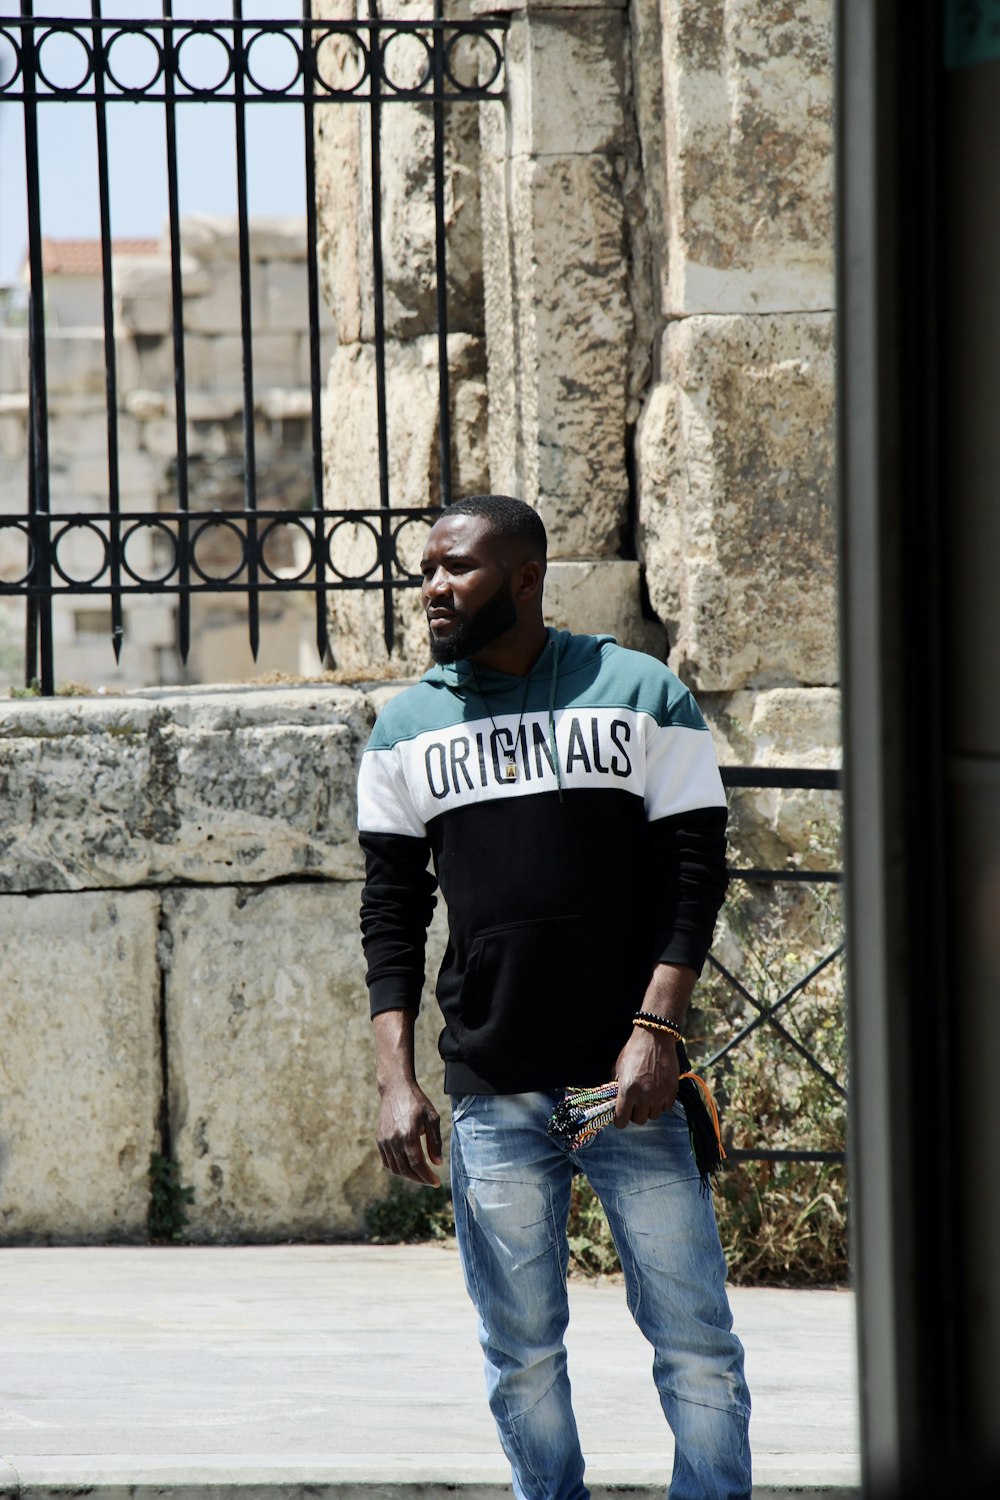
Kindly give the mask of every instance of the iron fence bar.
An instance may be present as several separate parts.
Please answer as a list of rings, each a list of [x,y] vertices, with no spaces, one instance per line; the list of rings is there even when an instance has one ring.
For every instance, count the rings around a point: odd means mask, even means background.
[[[189,533],[187,518],[190,508],[184,331],[183,326],[183,278],[182,274],[176,127],[175,74],[176,57],[172,35],[165,30],[163,40],[165,64],[165,84],[166,100],[164,108],[171,278],[171,311],[177,452],[176,473],[178,512],[178,580],[180,585],[177,617],[178,649],[182,663],[186,664],[190,650]],[[172,21],[172,0],[163,0],[162,10],[164,21]]]
[[[309,372],[311,399],[310,421],[312,452],[311,473],[314,526],[313,553],[316,582],[316,643],[320,661],[326,661],[329,648],[327,616],[326,571],[326,539],[323,516],[324,487],[322,441],[322,415],[320,349],[320,322],[316,198],[314,79],[314,61],[307,30],[303,27],[303,102],[307,243],[307,286],[309,337]],[[303,22],[311,21],[311,0],[303,0]]]
[[[25,624],[24,687],[30,687],[33,679],[37,679],[38,667],[39,619],[39,597],[30,590],[26,596]],[[31,359],[31,325],[29,320],[29,382],[28,405],[27,476],[27,510],[30,517],[33,512],[35,480],[35,456],[32,436],[34,429],[34,400],[32,384],[30,379]],[[34,569],[34,541],[29,531],[28,577],[32,576]]]
[[[446,261],[444,106],[440,99],[444,85],[444,37],[440,28],[433,31],[433,65],[435,96],[433,106],[433,187],[435,218],[436,283],[435,288],[438,353],[439,405],[438,441],[439,445],[440,501],[443,508],[451,504],[451,440]],[[443,19],[443,0],[435,0],[435,20],[439,22]]]
[[[391,654],[394,641],[394,613],[391,582],[391,520],[388,463],[388,444],[384,310],[384,274],[381,213],[381,109],[383,53],[377,29],[369,25],[371,176],[373,255],[374,334],[380,504],[379,557],[381,571],[384,620],[384,641],[387,653]],[[369,0],[369,15],[377,19],[375,0]]]
[[[30,504],[31,590],[37,594],[38,648],[33,662],[26,661],[26,685],[30,685],[32,665],[42,693],[49,696],[54,692],[54,672],[51,595],[50,500],[47,381],[44,300],[44,273],[41,216],[37,107],[33,101],[25,104],[24,121],[29,251],[29,407],[31,424],[30,441],[32,455]],[[26,80],[35,78],[35,50],[29,45],[22,49],[22,69]],[[31,0],[22,0],[22,16],[33,18]]]
[[[842,772],[838,769],[817,768],[759,767],[724,766],[720,768],[724,786],[731,788],[840,790],[842,785]]]
[[[169,97],[181,102],[232,104],[232,94],[226,90],[227,79],[209,89],[186,85],[180,94],[167,88],[176,64],[177,47],[172,38],[179,32],[181,42],[189,35],[217,35],[220,28],[240,36],[261,26],[258,20],[174,18],[171,13],[159,17],[164,26],[163,88],[157,91],[155,81],[141,87],[117,86],[107,97],[107,103],[166,102]],[[486,37],[509,28],[509,16],[498,13],[481,20],[427,19],[381,19],[370,1],[368,20],[317,20],[303,17],[306,50],[310,50],[312,38],[338,34],[356,38],[364,31],[376,35],[383,32],[417,34],[456,31]],[[423,83],[414,88],[390,86],[383,94],[383,103],[477,101],[502,98],[504,85],[493,86],[503,71],[500,59],[493,77],[484,84],[459,85],[446,69],[440,91],[435,87],[428,91]],[[33,102],[64,102],[91,98],[88,75],[79,83],[69,87],[46,83],[43,89],[25,79],[24,86],[3,88],[0,97]],[[29,11],[18,17],[0,17],[0,28],[9,28],[32,38],[41,28],[52,29],[52,17],[34,17]],[[357,86],[340,89],[332,88],[320,77],[321,90],[316,94],[317,102],[365,102],[369,96],[359,92]],[[279,92],[259,89],[248,98],[276,105],[301,106],[301,94],[289,88]],[[123,18],[103,18],[95,23],[101,32],[136,31],[149,22]],[[90,31],[90,23],[76,17],[58,20],[58,29],[69,35]]]
[[[734,1164],[749,1161],[786,1162],[803,1162],[826,1163],[833,1165],[842,1165],[846,1163],[846,1151],[805,1150],[774,1150],[747,1148],[731,1148],[727,1143],[726,1148],[727,1162]]]
[[[246,552],[250,590],[247,603],[249,643],[254,662],[258,657],[260,630],[259,601],[257,593],[256,520],[257,489],[254,385],[252,343],[252,299],[247,180],[245,94],[245,73],[246,59],[242,38],[233,30],[235,98],[234,102],[240,283],[240,308],[242,351],[244,470],[244,496],[247,530]],[[242,0],[233,0],[233,20],[242,23]]]
[[[768,1018],[767,1023],[780,1036],[837,1092],[846,1098],[846,1091],[836,1078],[813,1056],[803,1044],[778,1021]],[[765,1007],[746,988],[713,954],[709,953],[708,961],[745,1000],[764,1017]],[[728,1044],[720,1052],[704,1060],[699,1066],[711,1067],[722,1056],[731,1049]],[[835,953],[824,959],[824,965],[835,957]]]
[[[114,325],[113,269],[108,148],[105,102],[105,78],[100,30],[96,25],[92,31],[94,53],[95,111],[101,245],[104,343],[108,462],[108,500],[110,513],[111,623],[112,645],[116,661],[120,660],[123,638],[123,610],[121,592],[121,536],[118,514],[120,506],[117,373]],[[101,21],[101,0],[91,0],[92,18]]]

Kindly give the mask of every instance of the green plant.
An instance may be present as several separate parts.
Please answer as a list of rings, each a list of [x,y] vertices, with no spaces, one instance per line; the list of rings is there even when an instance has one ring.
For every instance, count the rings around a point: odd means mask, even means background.
[[[846,1132],[845,1101],[829,1078],[843,1086],[846,1074],[842,919],[838,887],[826,884],[760,885],[735,881],[720,920],[714,950],[729,974],[707,967],[688,1024],[689,1048],[695,1069],[757,1016],[757,1005],[780,1005],[774,1017],[788,1036],[764,1021],[708,1072],[722,1118],[725,1139],[735,1148],[843,1152]],[[845,1168],[839,1163],[782,1161],[730,1163],[717,1177],[715,1196],[720,1231],[734,1281],[795,1285],[839,1282],[847,1277],[847,1196]],[[807,858],[829,869],[836,864],[836,833],[827,817],[811,819]],[[784,998],[812,972],[813,976],[790,999]],[[751,862],[741,850],[733,864]]]
[[[156,1244],[179,1240],[188,1222],[186,1207],[194,1202],[194,1187],[182,1185],[178,1163],[161,1154],[152,1152],[148,1172],[150,1196],[147,1222],[150,1240]]]
[[[445,1187],[432,1191],[396,1178],[390,1178],[386,1197],[369,1205],[365,1213],[365,1226],[368,1239],[377,1244],[410,1243],[444,1239],[454,1234],[454,1216],[450,1190]]]

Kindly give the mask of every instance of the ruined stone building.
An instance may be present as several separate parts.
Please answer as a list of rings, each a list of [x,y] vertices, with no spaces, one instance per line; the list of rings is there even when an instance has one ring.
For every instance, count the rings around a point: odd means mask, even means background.
[[[832,0],[460,0],[456,14],[507,12],[504,98],[448,106],[446,141],[448,339],[453,492],[508,491],[537,506],[551,537],[546,609],[553,624],[604,632],[667,658],[695,691],[730,766],[833,766],[839,758],[833,460]],[[105,600],[78,599],[58,618],[57,675],[137,692],[0,703],[6,850],[0,898],[1,992],[12,1042],[0,1064],[0,1232],[9,1237],[144,1237],[150,1151],[168,1150],[196,1194],[189,1234],[198,1239],[355,1233],[384,1184],[370,1129],[369,1031],[356,923],[362,870],[354,829],[355,766],[389,679],[423,670],[426,641],[415,589],[401,589],[391,655],[383,646],[381,593],[330,591],[330,653],[341,683],[198,688],[276,668],[308,677],[322,674],[301,595],[270,594],[262,606],[260,660],[249,658],[243,599],[199,596],[186,678],[174,646],[174,600],[163,594],[129,596],[121,667],[111,654]],[[322,469],[329,508],[369,508],[378,493],[369,111],[348,103],[316,110],[317,249],[322,295]],[[421,506],[441,500],[431,108],[398,100],[382,111],[381,168],[389,483],[393,505]],[[196,493],[218,510],[242,506],[243,402],[234,225],[202,217],[182,223],[191,479]],[[262,492],[292,513],[311,504],[308,435],[311,401],[302,224],[251,224],[257,462]],[[122,495],[128,509],[153,515],[176,502],[169,259],[132,249],[116,259]],[[49,344],[53,509],[106,509],[101,333],[58,318]],[[834,794],[769,790],[743,794],[751,813],[733,816],[744,864],[830,866]],[[26,337],[0,329],[0,515],[24,512]],[[421,1069],[434,1086],[436,1017],[429,1003],[420,1024]],[[329,42],[332,74],[360,65],[343,33]],[[16,540],[0,527],[0,568],[17,571]],[[454,66],[490,69],[491,52],[473,47]],[[396,15],[427,18],[426,0],[393,0]],[[351,17],[353,0],[321,0],[313,12]],[[444,940],[434,928],[428,972]]]

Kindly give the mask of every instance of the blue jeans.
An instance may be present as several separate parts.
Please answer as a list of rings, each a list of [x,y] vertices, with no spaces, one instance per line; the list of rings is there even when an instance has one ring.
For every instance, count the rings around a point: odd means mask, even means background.
[[[743,1373],[743,1348],[734,1333],[725,1287],[726,1270],[710,1197],[702,1191],[681,1107],[644,1126],[608,1127],[576,1153],[569,1153],[546,1135],[546,1125],[560,1094],[533,1093],[516,1095],[469,1095],[453,1098],[452,1176],[458,1244],[467,1287],[478,1313],[490,1405],[512,1472],[517,1500],[587,1500],[583,1459],[571,1403],[563,1338],[568,1321],[566,1226],[574,1166],[582,1170],[604,1206],[622,1263],[630,1311],[654,1350],[653,1377],[676,1444],[669,1500],[750,1500],[751,1482],[748,1430],[750,1400]]]

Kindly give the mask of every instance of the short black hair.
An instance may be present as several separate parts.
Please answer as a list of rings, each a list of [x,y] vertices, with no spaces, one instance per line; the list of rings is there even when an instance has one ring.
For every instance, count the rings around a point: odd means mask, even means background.
[[[492,531],[501,536],[521,540],[532,555],[544,564],[547,554],[547,537],[544,525],[537,512],[528,504],[507,495],[477,495],[460,499],[445,508],[443,515],[468,515],[484,519]]]

